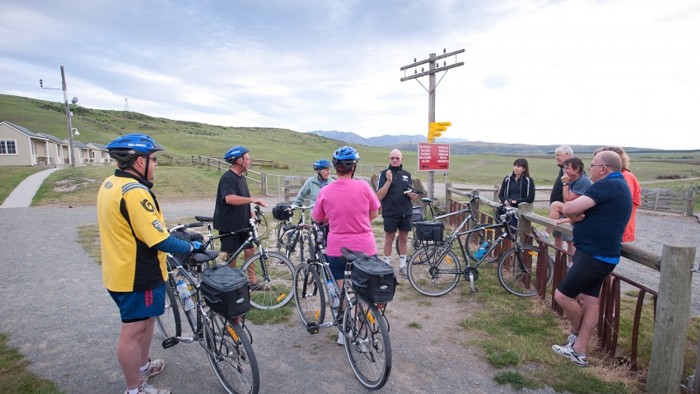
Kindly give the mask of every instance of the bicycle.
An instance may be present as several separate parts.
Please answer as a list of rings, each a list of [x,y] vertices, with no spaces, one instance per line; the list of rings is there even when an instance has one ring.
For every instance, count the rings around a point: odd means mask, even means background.
[[[465,245],[467,256],[471,259],[475,261],[479,259],[475,256],[476,252],[484,242],[493,238],[492,231],[494,230],[483,228],[484,225],[477,220],[478,214],[475,207],[479,197],[475,195],[466,203],[466,208],[458,211],[438,216],[435,216],[432,205],[432,200],[425,198],[420,200],[426,203],[430,210],[433,221],[441,220],[454,215],[467,214],[465,221],[461,224],[462,228],[465,226],[470,229],[475,229],[480,228],[484,231],[474,231],[469,233],[465,241]],[[422,207],[414,207],[413,235],[409,244],[413,249],[413,252],[421,248],[421,240],[416,237],[416,231],[415,227],[417,222],[423,222]],[[492,262],[497,260],[498,256],[492,250],[485,254],[485,261]],[[398,254],[398,238],[396,244],[396,250]],[[420,209],[419,214],[421,215],[416,214],[416,208]]]
[[[501,255],[497,269],[499,282],[506,291],[518,296],[532,296],[538,293],[541,287],[550,285],[553,274],[553,259],[546,254],[546,262],[539,258],[540,251],[537,247],[521,243],[518,239],[516,229],[508,224],[511,219],[517,216],[517,212],[511,208],[506,208],[505,213],[499,217],[497,223],[484,225],[471,230],[462,231],[469,219],[465,218],[457,228],[446,238],[442,240],[443,223],[433,223],[416,231],[423,242],[421,248],[413,254],[407,265],[409,282],[416,291],[427,296],[441,296],[450,292],[457,284],[461,276],[470,281],[470,292],[478,291],[474,285],[479,275],[478,268],[499,245],[507,238],[514,245]],[[494,231],[499,233],[482,253],[475,254],[475,265],[471,265],[461,237],[483,231]],[[460,260],[452,250],[456,242],[467,266],[462,270]]]
[[[409,240],[407,244],[408,246],[407,255],[411,255],[410,250],[417,250],[420,246],[420,242],[415,236],[415,223],[420,221],[424,221],[424,209],[422,205],[412,206],[412,235]],[[431,214],[431,217],[435,217],[432,205],[433,200],[427,197],[424,197],[420,199],[422,203],[428,206]],[[399,250],[399,238],[398,235],[395,239],[395,250],[398,256],[401,254]]]
[[[283,208],[286,213],[281,216],[276,216],[284,219],[278,222],[277,231],[277,244],[280,251],[284,250],[285,256],[291,260],[293,255],[295,260],[301,262],[305,262],[305,254],[310,255],[313,251],[312,247],[305,251],[305,246],[309,245],[309,241],[313,236],[312,232],[313,226],[307,224],[306,217],[306,212],[313,209],[313,205],[307,206],[302,206],[290,205]],[[296,224],[292,223],[289,219],[284,220],[287,216],[291,218],[296,210],[300,210],[299,218]]]
[[[194,253],[189,260],[188,267],[183,266],[179,259],[168,253],[167,259],[166,304],[164,314],[157,317],[156,324],[163,337],[162,348],[167,349],[181,342],[187,343],[198,342],[207,354],[209,362],[218,380],[227,393],[258,393],[260,383],[258,364],[253,350],[250,330],[245,324],[245,315],[249,306],[233,313],[239,316],[233,318],[213,309],[202,291],[202,283],[199,277],[217,258],[219,252],[208,250],[202,253]],[[188,335],[183,335],[183,324],[182,315],[184,315],[191,331]],[[174,230],[201,226],[202,222],[189,225],[178,225]],[[178,288],[178,283],[183,289],[182,293]],[[241,273],[243,280],[246,276]],[[193,305],[189,305],[190,299]]]
[[[250,220],[250,227],[230,233],[216,235],[212,234],[212,228],[213,218],[208,216],[195,216],[196,220],[206,223],[208,230],[207,238],[203,243],[205,247],[212,250],[216,249],[214,244],[217,239],[235,234],[248,233],[248,237],[245,241],[234,253],[230,253],[226,263],[231,265],[246,248],[253,246],[257,248],[257,252],[245,261],[241,269],[246,272],[249,278],[256,278],[255,281],[251,280],[251,305],[258,309],[275,309],[285,306],[292,298],[293,286],[294,266],[287,257],[277,252],[268,251],[259,237],[258,225],[265,220],[260,206],[255,206],[254,215]]]
[[[336,326],[340,328],[345,338],[344,344],[346,355],[354,374],[365,388],[375,390],[382,388],[388,380],[392,364],[392,354],[388,321],[385,314],[387,303],[392,298],[396,283],[392,268],[388,266],[394,283],[390,286],[391,296],[385,293],[373,295],[356,291],[351,278],[354,262],[359,265],[358,259],[367,257],[365,255],[342,248],[343,257],[346,261],[343,285],[340,292],[332,275],[324,253],[322,239],[315,239],[315,256],[296,267],[294,297],[298,313],[307,330],[311,334],[318,333],[321,328]],[[325,322],[327,296],[331,300],[329,304],[332,317],[331,321]],[[318,226],[314,223],[316,234],[320,234]]]

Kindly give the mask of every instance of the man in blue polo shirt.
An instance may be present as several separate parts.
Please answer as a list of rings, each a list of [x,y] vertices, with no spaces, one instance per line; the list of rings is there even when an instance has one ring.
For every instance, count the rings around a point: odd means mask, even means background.
[[[613,270],[620,260],[622,236],[632,210],[630,190],[621,172],[622,166],[621,158],[616,152],[607,151],[596,154],[589,167],[590,179],[594,182],[583,195],[576,199],[565,203],[562,213],[574,222],[573,234],[576,251],[573,257],[573,264],[555,291],[555,301],[561,306],[571,325],[571,332],[565,345],[552,345],[554,351],[580,366],[588,366],[587,346],[593,331],[597,324],[599,312],[599,295],[603,282]]]

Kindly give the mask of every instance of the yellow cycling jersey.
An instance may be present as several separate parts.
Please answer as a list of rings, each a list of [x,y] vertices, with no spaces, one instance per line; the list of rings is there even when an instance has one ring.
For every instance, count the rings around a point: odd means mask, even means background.
[[[156,199],[148,187],[127,173],[117,170],[116,174],[107,178],[100,187],[97,199],[97,211],[101,245],[103,283],[108,290],[118,292],[144,291],[161,285],[167,277],[166,254],[152,247],[169,237],[163,217]]]

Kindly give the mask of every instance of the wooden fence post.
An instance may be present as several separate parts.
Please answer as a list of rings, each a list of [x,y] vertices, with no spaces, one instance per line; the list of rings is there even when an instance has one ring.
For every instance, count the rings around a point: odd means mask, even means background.
[[[661,257],[657,310],[653,336],[652,350],[646,385],[646,391],[650,393],[679,393],[682,376],[686,340],[690,315],[691,285],[692,276],[691,271],[695,256],[695,247],[688,247],[664,245]]]
[[[694,212],[694,208],[696,196],[696,191],[694,187],[691,187],[686,194],[686,200],[684,206],[684,212],[685,216],[693,216]]]
[[[267,175],[266,173],[262,173],[260,174],[261,180],[261,193],[263,196],[267,196]]]

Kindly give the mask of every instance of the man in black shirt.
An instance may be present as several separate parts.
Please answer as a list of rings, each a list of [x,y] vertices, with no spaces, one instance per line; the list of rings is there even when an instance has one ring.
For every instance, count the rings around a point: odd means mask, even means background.
[[[251,198],[245,174],[252,164],[248,149],[242,146],[233,146],[223,158],[232,166],[221,176],[217,191],[214,215],[214,228],[218,230],[220,234],[230,233],[250,227],[249,221],[252,216],[250,203],[266,207],[264,201],[255,198]],[[226,252],[226,260],[242,245],[249,236],[248,232],[244,232],[220,238],[221,242],[221,251]],[[251,290],[259,290],[262,285],[258,284],[253,272],[248,272]],[[243,251],[245,262],[255,253],[252,245]],[[236,267],[236,261],[232,260],[231,266]]]
[[[412,200],[418,196],[413,192],[411,174],[402,168],[402,154],[398,149],[394,149],[389,154],[390,163],[389,167],[380,173],[377,188],[377,196],[381,202],[385,233],[384,254],[386,263],[391,264],[391,254],[397,230],[399,234],[399,255],[400,259],[399,270],[403,276],[407,278],[406,267],[406,262],[408,234],[412,227]]]
[[[563,165],[564,161],[572,157],[573,157],[573,151],[571,147],[566,145],[561,145],[555,151],[555,159],[559,168],[559,171],[550,195],[550,204],[556,201],[564,202],[563,189],[563,185],[561,179],[563,175]],[[572,242],[572,236],[565,235],[554,229],[553,234],[555,239],[554,243],[557,248],[561,248],[563,244],[562,241]]]

